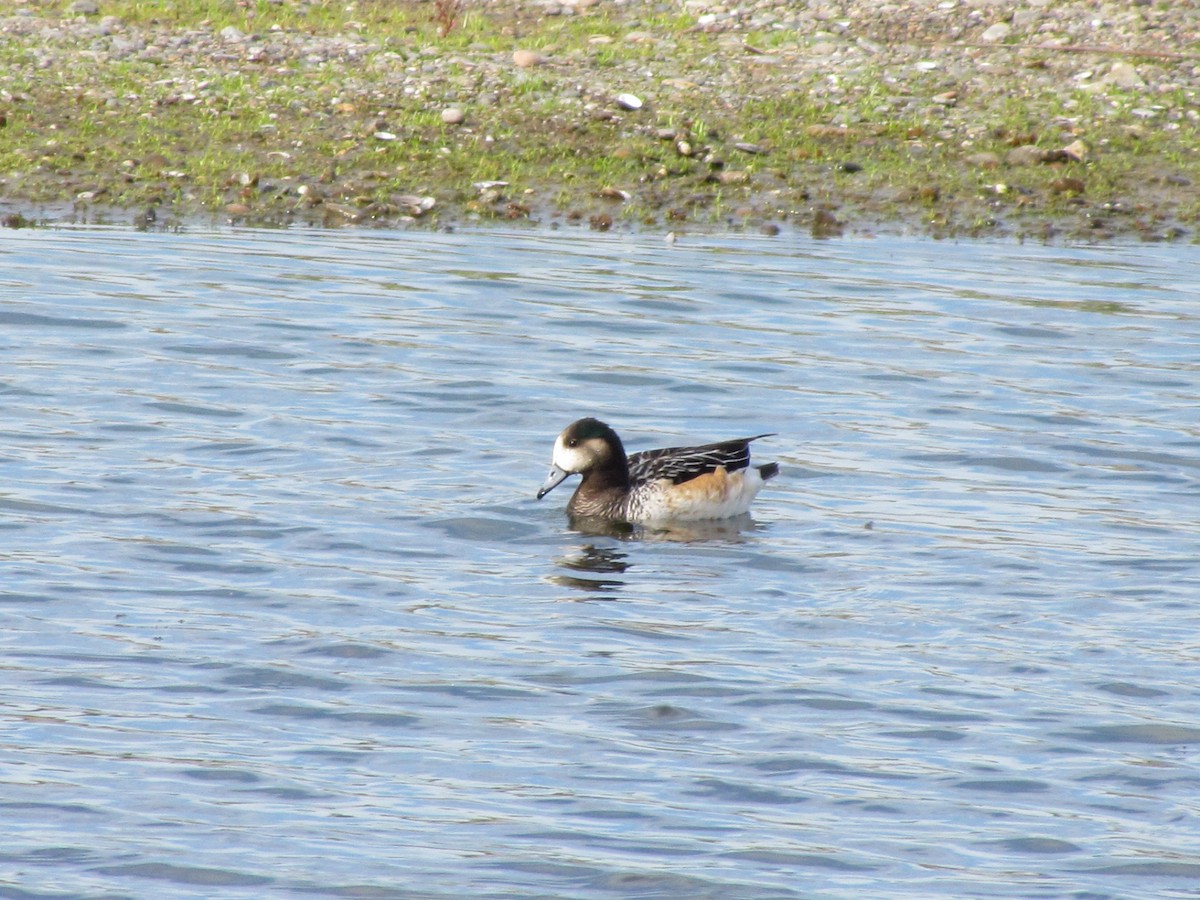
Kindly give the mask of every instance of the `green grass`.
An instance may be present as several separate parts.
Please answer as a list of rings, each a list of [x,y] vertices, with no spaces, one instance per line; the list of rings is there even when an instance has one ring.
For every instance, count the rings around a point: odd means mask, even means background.
[[[40,66],[37,39],[0,43],[7,126],[0,129],[0,189],[17,184],[28,200],[48,200],[96,189],[113,205],[169,204],[212,209],[239,202],[272,219],[305,205],[299,186],[317,189],[328,201],[361,208],[401,193],[433,194],[442,208],[507,216],[513,203],[584,215],[601,212],[630,223],[716,222],[730,215],[804,217],[818,204],[952,230],[985,231],[997,215],[1075,217],[1082,205],[1128,200],[1168,168],[1174,177],[1200,184],[1200,134],[1195,120],[1143,122],[1131,110],[1157,98],[1072,88],[1037,97],[1016,91],[978,111],[968,95],[961,108],[930,114],[942,80],[916,75],[901,84],[868,66],[844,74],[836,96],[823,88],[819,72],[784,88],[755,74],[753,56],[743,60],[745,72],[708,65],[720,43],[683,16],[641,8],[637,28],[662,41],[628,41],[629,26],[619,9],[598,6],[588,15],[549,17],[473,5],[450,35],[439,37],[429,3],[370,0],[309,3],[216,0],[108,1],[101,11],[135,27],[168,22],[175,30],[216,34],[230,25],[269,44],[272,35],[361,36],[363,53],[357,60],[200,61],[193,66],[135,55],[101,64],[94,55],[51,46],[72,64]],[[1002,159],[1014,142],[1031,139],[1046,150],[1064,146],[1079,136],[1091,149],[1085,163],[982,170],[963,162],[968,153],[991,151]],[[785,55],[802,51],[794,35],[767,31],[744,36],[753,46]],[[439,63],[418,96],[399,88],[405,67]],[[509,181],[503,205],[481,208],[475,181]],[[516,47],[537,48],[552,60],[545,66],[519,70],[507,61]],[[627,90],[649,101],[638,113],[615,110],[611,96]],[[660,128],[684,135],[696,152],[689,159],[655,133]],[[442,124],[441,109],[452,102],[465,108],[468,120],[461,128]],[[1200,219],[1200,202],[1193,193],[1176,206],[1188,221]],[[1159,98],[1174,109],[1195,108],[1195,99],[1181,92]],[[1060,188],[1065,175],[1086,183],[1082,198]],[[597,196],[606,186],[631,193],[625,204]],[[736,149],[738,140],[758,145],[770,152],[758,156]],[[397,140],[375,138],[377,117]],[[720,181],[731,170],[747,181]],[[696,86],[668,85],[678,75]]]

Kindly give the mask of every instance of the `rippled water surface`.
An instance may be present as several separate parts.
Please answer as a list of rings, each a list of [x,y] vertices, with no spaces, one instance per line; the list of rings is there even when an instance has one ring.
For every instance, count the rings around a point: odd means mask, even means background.
[[[1200,249],[1175,246],[1083,248],[865,240],[721,239],[532,234],[231,233],[164,235],[71,230],[0,233],[0,823],[0,895],[26,897],[308,896],[789,897],[1200,896]],[[633,449],[775,431],[754,452],[783,466],[746,522],[621,537],[572,532],[563,513],[569,487],[535,502],[556,432],[585,413],[610,420]]]

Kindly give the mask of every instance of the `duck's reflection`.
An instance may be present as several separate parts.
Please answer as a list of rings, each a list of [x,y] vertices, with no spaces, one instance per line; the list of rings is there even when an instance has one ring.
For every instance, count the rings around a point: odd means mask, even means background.
[[[686,542],[709,541],[738,542],[744,539],[743,534],[759,527],[748,514],[728,519],[658,525],[634,525],[598,518],[572,517],[570,523],[572,530],[582,535],[612,538],[622,542]],[[627,585],[624,576],[632,566],[627,553],[620,548],[587,543],[570,554],[557,559],[557,564],[569,573],[553,575],[551,579],[554,583],[585,592],[590,599],[612,599]]]
[[[649,525],[636,525],[599,518],[573,516],[569,519],[571,528],[581,534],[593,536],[606,536],[625,541],[658,542],[680,542],[713,541],[741,542],[744,532],[755,530],[758,526],[748,513],[736,517],[688,522],[671,522]]]
[[[554,575],[551,580],[555,583],[595,595],[597,599],[612,599],[601,595],[615,593],[625,586],[625,580],[610,576],[623,574],[630,566],[626,560],[627,554],[615,548],[598,547],[587,543],[574,554],[560,558],[557,562],[562,568],[570,570],[572,574]],[[600,578],[581,573],[593,573]]]

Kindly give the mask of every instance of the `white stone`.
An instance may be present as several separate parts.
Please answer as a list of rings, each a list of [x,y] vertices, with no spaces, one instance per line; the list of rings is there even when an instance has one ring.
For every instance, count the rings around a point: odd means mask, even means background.
[[[1130,63],[1119,61],[1113,64],[1109,72],[1103,79],[1108,83],[1129,89],[1139,89],[1145,87],[1145,83],[1135,67]]]
[[[991,25],[981,34],[980,39],[985,42],[992,43],[1003,41],[1008,36],[1011,31],[1011,25],[1002,22]]]

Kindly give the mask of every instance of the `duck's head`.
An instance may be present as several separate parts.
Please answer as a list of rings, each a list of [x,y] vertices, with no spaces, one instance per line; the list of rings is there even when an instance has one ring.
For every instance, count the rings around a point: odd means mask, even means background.
[[[620,439],[612,428],[597,419],[589,417],[572,422],[556,439],[552,457],[552,465],[547,479],[536,495],[539,500],[572,474],[584,474],[597,469],[615,465],[623,468],[625,464],[625,454]]]

